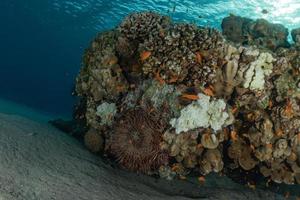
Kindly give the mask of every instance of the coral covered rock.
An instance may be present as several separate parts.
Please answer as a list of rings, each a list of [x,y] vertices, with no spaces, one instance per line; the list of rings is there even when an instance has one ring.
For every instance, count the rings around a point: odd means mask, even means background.
[[[293,29],[291,32],[292,37],[294,42],[297,44],[299,44],[300,42],[300,28],[296,28],[298,29]]]
[[[237,168],[248,173],[258,173],[257,168],[265,176],[276,182],[290,184],[300,180],[300,136],[300,78],[300,52],[297,43],[288,49],[287,31],[283,26],[269,23],[261,19],[255,21],[231,15],[223,20],[222,26],[225,37],[235,43],[227,41],[217,30],[197,26],[193,24],[171,22],[169,17],[152,12],[132,13],[123,20],[119,26],[96,37],[84,55],[83,66],[76,81],[76,92],[80,96],[86,128],[90,130],[85,136],[86,146],[94,152],[99,152],[105,141],[105,152],[110,158],[114,159],[125,169],[145,173],[154,173],[170,180],[176,177],[183,178],[188,174],[206,175],[212,172],[220,172],[225,168],[224,172]],[[293,33],[294,40],[298,41],[298,32],[296,29]]]
[[[288,40],[287,42],[288,31],[283,25],[277,24],[272,24],[267,21],[263,19],[259,19],[255,21],[250,19],[237,16],[233,15],[229,15],[231,16],[224,18],[222,22],[222,26],[223,34],[230,40],[234,42],[243,44],[263,46],[272,50],[276,50],[279,47],[288,47],[289,45]]]

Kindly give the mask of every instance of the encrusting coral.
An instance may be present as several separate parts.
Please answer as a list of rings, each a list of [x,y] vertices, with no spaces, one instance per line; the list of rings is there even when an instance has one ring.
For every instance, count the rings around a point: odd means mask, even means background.
[[[179,177],[183,178],[191,172],[206,175],[212,172],[218,173],[237,168],[250,172],[260,173],[278,183],[292,184],[300,181],[300,81],[299,77],[300,71],[299,30],[293,31],[293,38],[297,43],[289,47],[285,28],[280,25],[270,24],[264,20],[253,21],[233,16],[226,18],[223,22],[223,32],[227,39],[237,43],[228,42],[217,30],[184,23],[173,23],[169,17],[151,12],[131,13],[117,28],[99,35],[94,39],[85,53],[82,69],[76,81],[76,92],[82,99],[81,104],[84,104],[86,124],[90,131],[85,134],[86,145],[92,152],[100,152],[105,141],[105,153],[119,163],[121,167],[134,171],[145,173],[154,173],[168,179]],[[232,31],[231,27],[237,27],[236,32]]]
[[[222,100],[214,100],[210,101],[211,97],[200,93],[198,96],[198,100],[193,102],[186,107],[181,110],[180,118],[175,118],[170,121],[170,123],[175,129],[177,134],[180,134],[182,132],[186,132],[193,129],[203,127],[201,128],[206,128],[210,127],[216,131],[221,129],[224,124],[229,125],[230,123],[226,123],[226,120],[230,117],[226,110],[226,103]]]
[[[98,153],[102,151],[104,148],[104,140],[102,134],[93,129],[90,129],[86,134],[85,132],[84,138],[84,142],[86,146],[90,151],[94,153]]]

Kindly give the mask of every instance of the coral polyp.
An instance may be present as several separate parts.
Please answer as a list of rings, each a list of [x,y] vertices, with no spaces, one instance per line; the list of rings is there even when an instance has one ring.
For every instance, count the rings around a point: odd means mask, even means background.
[[[132,109],[124,112],[120,118],[116,123],[112,134],[110,139],[107,145],[110,150],[110,152],[117,160],[120,165],[128,170],[146,173],[159,168],[160,166],[168,163],[168,153],[160,148],[162,140],[162,135],[164,128],[160,126],[159,119],[154,117],[142,109]]]

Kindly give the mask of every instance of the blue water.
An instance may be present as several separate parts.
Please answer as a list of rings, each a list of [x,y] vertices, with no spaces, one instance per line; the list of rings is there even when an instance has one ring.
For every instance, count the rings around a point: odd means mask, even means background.
[[[252,18],[265,18],[272,22],[282,23],[290,29],[300,26],[300,0],[197,0],[89,0],[0,0],[0,97],[9,100],[22,104],[52,115],[70,116],[75,99],[71,95],[75,77],[79,70],[81,63],[81,58],[84,50],[88,45],[91,39],[100,31],[112,28],[117,25],[124,16],[133,11],[153,10],[170,16],[175,20],[192,22],[201,25],[219,28],[222,18],[232,13]],[[269,14],[263,14],[262,9],[267,9]]]

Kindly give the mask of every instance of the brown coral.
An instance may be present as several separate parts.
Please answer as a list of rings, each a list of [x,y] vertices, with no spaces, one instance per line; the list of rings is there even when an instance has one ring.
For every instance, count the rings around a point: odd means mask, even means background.
[[[163,16],[153,12],[138,12],[130,15],[125,18],[118,28],[122,35],[123,35],[130,40],[141,40],[141,41],[149,37],[150,33],[151,34],[163,35],[164,31],[165,28],[170,24],[170,20],[167,16]]]
[[[172,132],[167,131],[163,136],[164,141],[163,143],[163,147],[169,151],[171,156],[175,158],[177,162],[182,163],[187,168],[194,168],[197,164],[198,157],[200,156],[203,151],[203,146],[197,142],[198,134],[196,131],[192,131],[184,133],[179,134],[179,135]]]
[[[149,171],[158,169],[162,165],[166,164],[168,161],[168,156],[167,152],[162,150],[160,144],[162,140],[162,132],[164,128],[159,122],[160,119],[142,109],[132,109],[124,112],[116,124],[113,131],[111,138],[108,143],[108,147],[109,151],[117,160],[121,166],[131,171],[135,171],[145,173],[149,172]]]
[[[84,138],[84,142],[87,148],[92,152],[97,153],[102,151],[104,147],[104,141],[102,135],[94,129],[90,129],[85,135]]]
[[[221,152],[217,149],[208,149],[204,154],[201,160],[199,161],[200,167],[201,172],[205,175],[210,173],[211,172],[220,172],[223,168],[224,164],[222,158]]]

